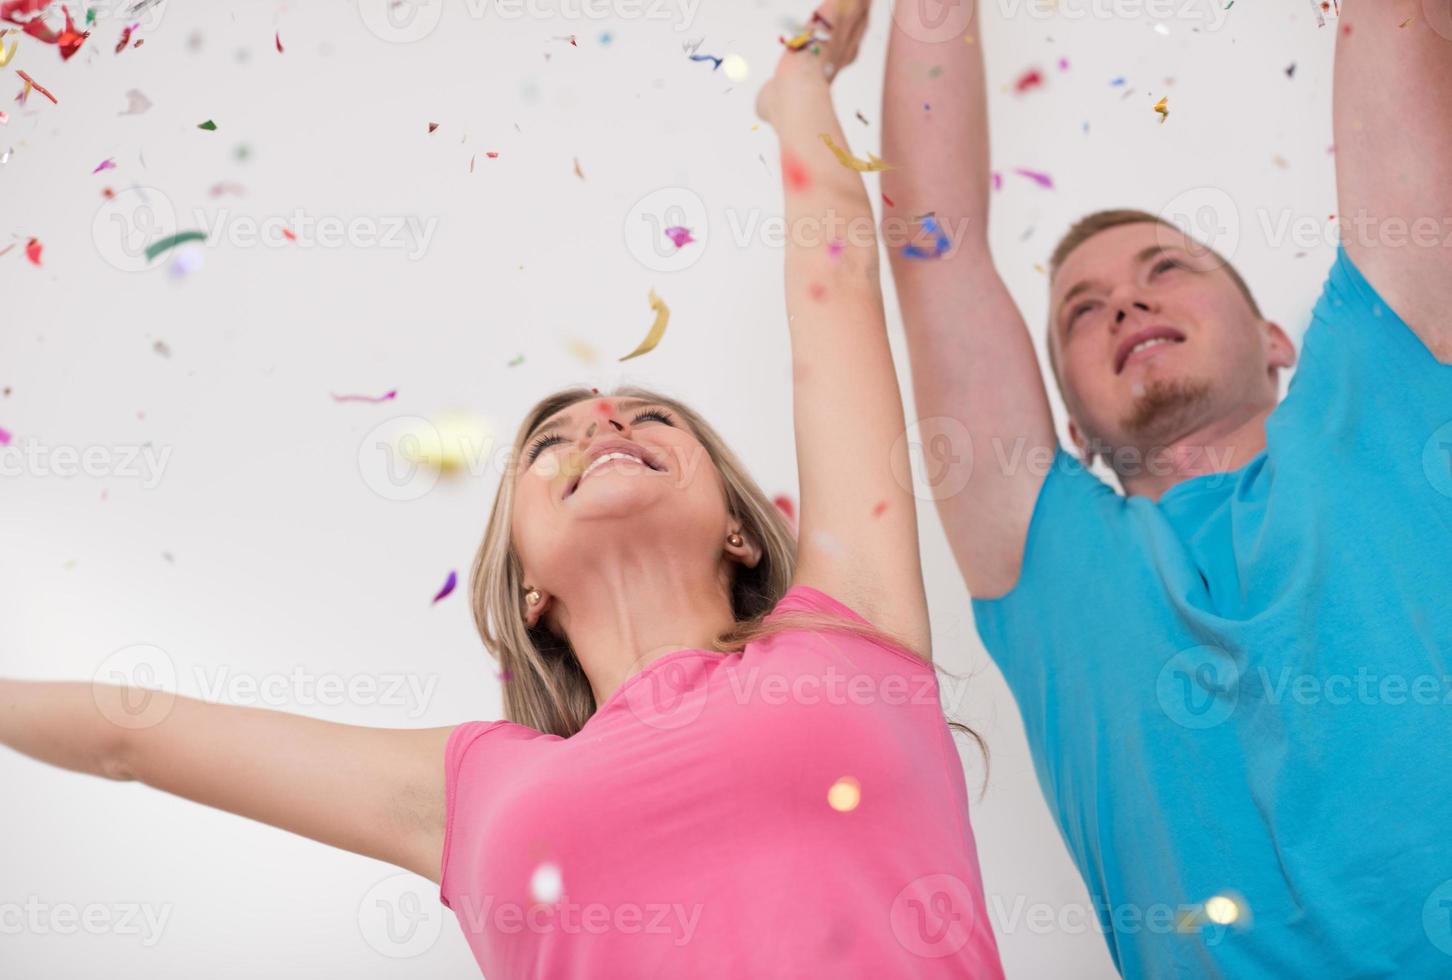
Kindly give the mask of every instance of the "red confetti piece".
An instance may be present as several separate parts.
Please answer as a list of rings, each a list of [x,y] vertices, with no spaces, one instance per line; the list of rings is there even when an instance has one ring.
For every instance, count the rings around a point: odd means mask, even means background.
[[[872,511],[872,515],[875,519],[879,517],[885,512],[888,507],[888,503],[885,501],[879,501],[874,507]]]
[[[134,31],[139,25],[139,23],[124,27],[114,50],[114,54],[118,54],[126,48],[131,38]]]
[[[275,44],[277,52],[280,54],[284,53],[284,48],[280,39],[280,31],[275,34]]]
[[[895,203],[884,193],[881,194],[883,200],[888,206],[895,207]]]
[[[783,152],[783,171],[790,189],[797,191],[805,191],[811,184],[810,172],[802,162],[789,153]]]
[[[809,288],[809,293],[814,300],[820,301],[825,298],[827,290],[821,283],[812,283]]]
[[[371,403],[379,403],[391,400],[396,397],[397,390],[391,390],[380,396],[372,396],[353,394],[344,395],[330,394],[335,402],[348,402],[357,401]]]
[[[41,242],[35,238],[30,238],[25,247],[25,252],[28,259],[32,264],[38,267],[42,265],[41,259],[43,246]]]
[[[443,586],[433,599],[431,603],[436,603],[446,597],[454,591],[457,583],[457,575],[455,571],[451,569]]]
[[[500,156],[498,151],[486,151],[486,157],[492,159],[496,159]]]
[[[16,74],[27,84],[26,92],[33,88],[48,99],[54,104],[58,104],[58,99],[49,91],[37,82],[26,72],[20,69],[16,69]]]
[[[795,506],[791,497],[784,495],[778,495],[773,499],[773,503],[782,514],[790,521],[795,522],[796,518]]]
[[[1044,83],[1043,74],[1037,69],[1029,69],[1020,75],[1014,84],[1015,92],[1020,95],[1040,86]]]
[[[287,240],[296,242],[297,238],[296,234],[291,230],[283,227],[282,233]]]

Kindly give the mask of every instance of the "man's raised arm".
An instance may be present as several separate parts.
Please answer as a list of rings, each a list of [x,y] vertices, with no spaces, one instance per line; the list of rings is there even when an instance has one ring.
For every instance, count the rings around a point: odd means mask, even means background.
[[[1452,363],[1452,4],[1445,0],[1343,0],[1334,76],[1333,117],[1336,144],[1338,208],[1346,251],[1353,263],[1442,363]]]
[[[1010,590],[1017,581],[1030,519],[1045,471],[1025,462],[1057,447],[1052,417],[1033,343],[1018,308],[995,270],[987,243],[989,169],[987,105],[976,3],[909,0],[894,5],[884,92],[884,157],[894,168],[883,174],[885,233],[908,341],[916,405],[930,476],[940,463],[949,463],[935,492],[939,513],[968,588],[978,598],[996,597]],[[929,211],[952,245],[942,258],[916,258],[903,250],[903,228]],[[971,443],[971,472],[961,490],[953,491],[969,458],[961,442],[964,432]]]

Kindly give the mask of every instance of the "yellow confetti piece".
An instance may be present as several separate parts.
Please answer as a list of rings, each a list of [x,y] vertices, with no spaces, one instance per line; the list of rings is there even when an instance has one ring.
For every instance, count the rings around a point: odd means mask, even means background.
[[[964,35],[964,42],[967,44],[974,44],[975,41],[972,35]]]
[[[566,347],[570,354],[585,364],[595,364],[599,359],[599,354],[593,346],[582,340],[571,338],[566,341]]]
[[[653,289],[649,293],[650,308],[656,312],[655,319],[646,337],[635,350],[619,359],[622,362],[649,352],[655,348],[662,338],[670,317],[670,311],[668,307],[655,293]]]
[[[787,48],[794,51],[800,50],[815,40],[813,28],[810,24],[801,31],[801,33],[790,39],[784,41]]]
[[[1162,124],[1167,120],[1168,114],[1168,97],[1164,96],[1153,107],[1156,112],[1160,114]]]
[[[829,805],[835,810],[842,812],[849,812],[855,809],[860,804],[861,794],[860,784],[854,777],[846,776],[837,780],[829,790],[827,796]]]
[[[851,155],[847,150],[837,145],[827,133],[821,133],[820,137],[843,166],[858,172],[877,172],[892,169],[891,165],[872,154],[868,153],[868,160],[864,161]]]
[[[0,67],[5,67],[12,60],[18,49],[18,39],[13,42],[7,50],[4,47],[4,38],[13,32],[7,30],[0,33]]]

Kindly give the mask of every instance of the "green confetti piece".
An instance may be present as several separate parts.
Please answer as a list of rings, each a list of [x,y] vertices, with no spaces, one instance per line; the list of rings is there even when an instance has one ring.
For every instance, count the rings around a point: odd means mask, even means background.
[[[96,15],[96,8],[92,8],[87,11],[86,18],[86,26],[91,26],[95,23]]]
[[[214,121],[210,119],[200,124],[199,124],[197,128],[207,131],[214,131],[218,128]]]
[[[181,244],[192,241],[206,241],[206,234],[201,231],[185,231],[168,236],[153,243],[146,248],[145,255],[147,262],[152,261],[160,255]]]

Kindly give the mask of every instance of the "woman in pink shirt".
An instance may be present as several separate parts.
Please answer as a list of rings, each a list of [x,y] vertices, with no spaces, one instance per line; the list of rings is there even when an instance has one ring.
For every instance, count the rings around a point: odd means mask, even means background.
[[[786,292],[795,380],[794,420],[800,483],[799,538],[710,426],[681,402],[638,389],[558,392],[526,414],[472,574],[473,608],[487,647],[501,661],[507,720],[424,730],[368,729],[175,697],[164,715],[127,727],[127,689],[60,684],[0,683],[0,740],[49,763],[152,785],[395,864],[436,881],[488,978],[1002,977],[985,907],[960,762],[939,701],[920,566],[905,420],[884,325],[874,222],[862,179],[833,155],[847,143],[834,115],[824,65],[845,53],[813,44],[785,56],[757,104],[781,140],[787,223]]]

